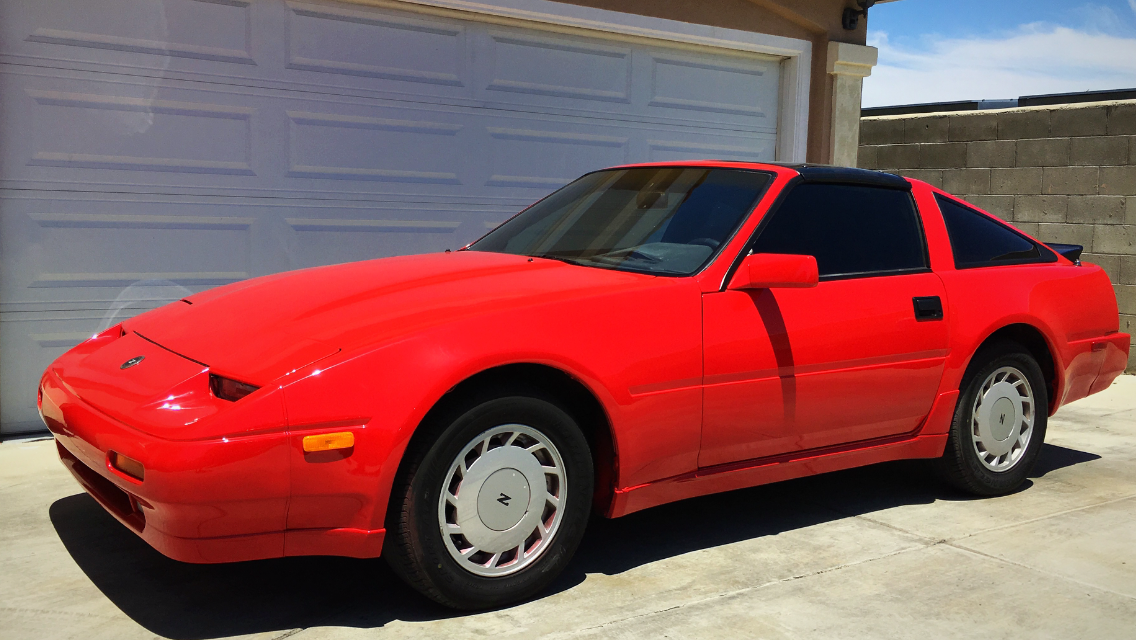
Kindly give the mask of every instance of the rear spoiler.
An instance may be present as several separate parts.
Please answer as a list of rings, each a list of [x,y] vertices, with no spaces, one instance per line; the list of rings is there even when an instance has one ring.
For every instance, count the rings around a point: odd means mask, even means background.
[[[1048,247],[1071,261],[1078,266],[1080,265],[1080,257],[1083,251],[1083,246],[1074,244],[1046,243]]]

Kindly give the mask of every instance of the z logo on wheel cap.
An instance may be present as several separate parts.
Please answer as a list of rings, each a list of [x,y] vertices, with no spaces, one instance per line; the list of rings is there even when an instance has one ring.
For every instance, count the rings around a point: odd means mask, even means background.
[[[145,356],[137,356],[130,359],[123,363],[120,367],[120,369],[126,369],[134,366],[138,364],[145,359]]]

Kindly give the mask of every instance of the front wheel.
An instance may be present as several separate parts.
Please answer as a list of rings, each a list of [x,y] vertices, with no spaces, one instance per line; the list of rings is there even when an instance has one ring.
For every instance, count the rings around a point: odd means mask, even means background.
[[[960,489],[977,495],[992,496],[1008,494],[1021,486],[1035,463],[1045,436],[1048,411],[1048,398],[1043,376],[1037,361],[1028,351],[1014,343],[1005,342],[985,348],[975,355],[975,363],[964,378],[946,448],[939,465],[947,480]]]
[[[409,457],[392,498],[392,511],[384,553],[395,572],[423,594],[449,607],[475,609],[504,605],[536,594],[555,578],[566,565],[581,540],[590,510],[593,473],[589,445],[572,417],[551,401],[535,397],[514,396],[489,399],[471,406],[442,428],[434,441],[407,452]]]

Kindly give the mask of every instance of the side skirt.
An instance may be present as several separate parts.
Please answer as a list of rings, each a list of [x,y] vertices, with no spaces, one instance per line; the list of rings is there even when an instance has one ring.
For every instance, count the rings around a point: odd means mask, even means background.
[[[947,440],[949,427],[959,392],[949,391],[939,395],[924,423],[911,433],[829,447],[719,465],[637,486],[616,490],[606,516],[614,518],[651,507],[689,498],[900,459],[935,458],[942,456]]]

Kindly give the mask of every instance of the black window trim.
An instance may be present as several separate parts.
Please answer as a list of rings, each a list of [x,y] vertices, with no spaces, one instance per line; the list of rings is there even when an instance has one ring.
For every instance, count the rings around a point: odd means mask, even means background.
[[[904,179],[906,186],[898,186],[850,183],[846,181],[809,179],[799,175],[791,179],[782,190],[728,269],[719,289],[720,292],[725,291],[730,281],[742,262],[750,253],[754,244],[777,213],[790,193],[801,184],[824,184],[844,186],[856,186],[897,191],[907,191],[912,203],[912,207],[916,220],[922,247],[923,267],[875,271],[821,275],[818,280],[822,282],[927,273],[931,273],[929,250],[922,214],[911,191],[911,184]]]
[[[931,267],[916,267],[912,268],[862,272],[857,272],[837,274],[831,274],[819,277],[819,281],[823,282],[854,279],[863,279],[877,277],[883,277],[915,274],[932,273]]]
[[[983,212],[963,201],[948,195],[934,193],[936,203],[946,228],[946,218],[942,211],[942,200],[947,201],[991,221],[1035,246],[1039,253],[1038,257],[973,263],[960,263],[955,259],[954,244],[950,237],[949,228],[947,228],[947,235],[955,270],[991,268],[1010,266],[1053,263],[1058,262],[1057,254],[1045,244],[1033,239],[994,216]]]
[[[687,164],[666,165],[628,166],[619,166],[593,170],[581,175],[564,186],[590,175],[601,172],[647,168],[713,169],[723,169],[742,172],[765,174],[771,178],[756,196],[747,213],[742,216],[739,222],[727,237],[700,268],[689,274],[668,273],[626,268],[612,269],[591,265],[579,265],[593,268],[670,278],[695,278],[716,262],[766,197],[770,188],[776,182],[777,172],[766,169],[756,169],[748,167],[728,167]],[[562,186],[529,205],[488,231],[476,240],[463,247],[460,251],[468,250],[498,228],[551,196],[564,187]]]

